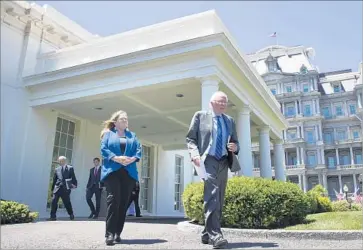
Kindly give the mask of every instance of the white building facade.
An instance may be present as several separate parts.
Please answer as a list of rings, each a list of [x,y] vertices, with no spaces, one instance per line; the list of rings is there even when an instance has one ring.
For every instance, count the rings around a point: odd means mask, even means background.
[[[214,11],[206,12],[103,38],[90,33],[49,6],[41,6],[18,1],[5,1],[1,7],[1,199],[14,200],[28,204],[32,210],[40,212],[41,217],[49,217],[49,184],[58,156],[65,155],[74,167],[79,184],[77,189],[72,191],[71,198],[76,217],[90,214],[85,198],[88,175],[94,157],[100,157],[100,134],[102,121],[108,119],[112,113],[120,109],[128,112],[130,129],[136,133],[143,145],[142,159],[138,165],[141,188],[140,203],[143,215],[168,216],[184,216],[180,195],[188,184],[199,179],[195,175],[186,149],[185,136],[194,112],[201,109],[208,109],[209,98],[217,89],[226,92],[229,97],[229,114],[236,119],[241,148],[240,159],[243,175],[253,176],[252,145],[257,142],[263,159],[260,164],[261,176],[269,178],[274,175],[280,180],[285,180],[285,174],[282,131],[289,125],[280,110],[280,105],[247,57],[241,52],[230,34]],[[271,160],[270,145],[273,145],[274,158]],[[58,216],[66,215],[65,210],[59,209]]]
[[[343,186],[347,185],[351,194],[359,188],[359,176],[363,172],[362,150],[362,63],[358,72],[353,72],[346,70],[325,73],[321,73],[310,62],[315,53],[313,49],[301,46],[295,47],[271,46],[249,55],[251,61],[281,105],[281,112],[289,122],[289,127],[283,131],[285,157],[287,179],[298,184],[306,192],[319,183],[328,190],[329,195],[332,199],[336,199],[336,193],[343,193]],[[255,175],[259,175],[261,158],[258,148],[253,148],[254,169]]]

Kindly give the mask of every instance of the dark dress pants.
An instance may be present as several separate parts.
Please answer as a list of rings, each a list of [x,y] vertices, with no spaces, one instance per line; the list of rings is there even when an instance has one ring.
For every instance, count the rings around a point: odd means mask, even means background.
[[[51,210],[50,217],[52,218],[56,218],[56,213],[57,211],[59,198],[61,198],[66,209],[68,214],[73,216],[73,212],[72,205],[70,200],[70,196],[71,190],[67,190],[65,187],[61,186],[57,192],[53,194],[51,206]]]
[[[139,205],[139,192],[135,192],[135,194],[131,194],[130,200],[128,206],[129,208],[132,202],[134,202],[135,209],[136,215],[136,216],[140,216],[141,214],[140,208]]]
[[[113,235],[119,235],[122,233],[124,225],[129,202],[132,191],[134,186],[137,181],[130,177],[127,171],[123,167],[107,176],[104,182],[106,188],[107,194],[107,206],[106,225],[106,229],[105,238],[112,234]]]
[[[95,184],[90,188],[87,189],[86,195],[86,199],[92,213],[93,214],[97,216],[98,216],[100,211],[100,207],[101,193],[102,189],[99,188],[99,186]],[[93,194],[95,194],[96,205],[96,209],[95,207],[92,200]]]

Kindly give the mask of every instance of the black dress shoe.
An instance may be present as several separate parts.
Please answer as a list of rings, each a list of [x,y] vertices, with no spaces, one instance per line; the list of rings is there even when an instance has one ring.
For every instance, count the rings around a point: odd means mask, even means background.
[[[212,242],[213,244],[213,249],[219,249],[226,248],[228,244],[228,241],[221,236],[221,237],[218,238]]]
[[[112,235],[108,235],[110,236],[106,237],[106,242],[105,240],[106,244],[106,245],[111,246],[109,245],[114,245],[114,236]]]
[[[56,221],[57,219],[53,217],[46,219],[48,221]]]
[[[89,219],[93,218],[94,214],[92,213],[91,213],[88,218]]]
[[[210,244],[209,236],[208,235],[204,236],[204,234],[201,238],[202,245],[203,244]]]
[[[94,215],[93,218],[94,219],[98,219],[98,215]]]
[[[113,240],[117,243],[121,243],[121,240],[120,235],[116,235],[115,239]]]
[[[142,217],[142,215],[136,215],[136,217]]]
[[[70,220],[74,220],[74,215],[72,213],[70,216]]]

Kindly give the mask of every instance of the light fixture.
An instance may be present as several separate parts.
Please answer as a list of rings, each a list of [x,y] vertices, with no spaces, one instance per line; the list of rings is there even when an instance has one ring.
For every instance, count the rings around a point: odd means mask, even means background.
[[[103,108],[101,107],[96,107],[92,109],[99,110],[103,110]]]
[[[184,95],[180,93],[179,93],[175,95],[177,96],[176,97],[180,98],[184,97]]]
[[[146,129],[144,128],[146,128],[148,127],[144,125],[140,128]]]
[[[346,184],[345,184],[343,188],[343,190],[346,194],[349,190]]]

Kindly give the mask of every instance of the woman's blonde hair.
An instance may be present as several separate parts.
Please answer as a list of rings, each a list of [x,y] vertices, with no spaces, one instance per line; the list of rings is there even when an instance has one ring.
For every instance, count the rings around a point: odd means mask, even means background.
[[[120,117],[126,117],[127,115],[127,113],[125,111],[121,110],[118,111],[112,114],[111,118],[103,122],[103,127],[104,125],[103,131],[102,129],[100,137],[102,140],[104,133],[114,128],[115,126],[114,122],[115,123]]]

